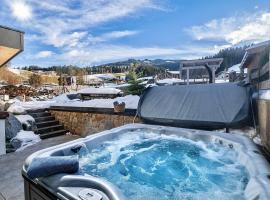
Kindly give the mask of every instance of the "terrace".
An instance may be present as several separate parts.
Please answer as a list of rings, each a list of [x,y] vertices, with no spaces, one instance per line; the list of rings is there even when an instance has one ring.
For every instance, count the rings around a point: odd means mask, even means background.
[[[269,56],[263,65],[257,60],[265,56],[265,51],[268,51],[268,42],[248,49],[240,67],[249,67],[249,76],[253,85],[255,81],[259,89],[257,98],[253,102],[250,87],[237,83],[215,84],[215,72],[223,62],[223,58],[181,61],[179,78],[183,78],[186,85],[173,85],[159,86],[155,82],[154,87],[147,88],[141,96],[124,94],[120,89],[101,87],[87,87],[75,92],[62,94],[46,101],[32,100],[27,102],[18,100],[9,105],[8,112],[0,112],[1,154],[6,154],[5,138],[13,132],[5,128],[5,118],[11,128],[17,128],[14,121],[19,121],[19,131],[9,139],[12,147],[18,146],[15,152],[0,156],[0,182],[0,198],[9,199],[67,199],[114,200],[155,198],[158,193],[161,199],[184,198],[196,198],[199,194],[206,198],[218,199],[222,196],[229,199],[269,199],[270,167],[263,155],[269,151],[269,122],[268,118],[269,102],[268,95],[262,95],[260,90],[268,84],[269,75],[260,80],[260,72],[256,78],[254,69],[268,73],[265,66],[269,65]],[[1,60],[3,65],[22,50],[22,33],[17,31],[12,41],[20,42],[16,49],[14,44],[6,44],[7,48],[0,48],[4,52],[5,58]],[[192,71],[205,70],[198,79],[203,79],[206,74],[209,79],[190,84],[193,77]],[[260,146],[264,150],[264,154],[253,142],[260,135],[262,140]],[[259,112],[255,114],[250,105],[257,103]],[[258,114],[258,125],[255,118]],[[13,36],[12,32],[6,34]],[[252,130],[251,134],[246,130]]]

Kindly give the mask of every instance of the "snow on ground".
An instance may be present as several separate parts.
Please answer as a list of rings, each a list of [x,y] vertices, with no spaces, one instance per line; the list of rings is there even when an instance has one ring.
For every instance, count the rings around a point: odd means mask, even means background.
[[[64,103],[57,103],[53,105],[56,106],[61,106],[80,107],[90,107],[107,108],[113,108],[113,102],[118,101],[119,103],[124,102],[125,102],[126,108],[135,109],[137,109],[138,104],[139,100],[140,97],[136,95],[126,95],[128,96],[113,98],[115,99],[96,99],[85,101],[79,101]]]
[[[113,102],[117,101],[121,102],[125,102],[126,106],[126,108],[129,108],[136,109],[138,104],[139,98],[139,96],[127,95],[129,96],[122,97],[118,97],[114,99],[95,99],[87,101],[80,101],[77,99],[71,100],[66,96],[71,93],[66,93],[53,98],[52,100],[42,101],[34,101],[36,100],[26,102],[22,102],[18,100],[14,101],[10,106],[7,111],[13,113],[18,114],[22,114],[26,113],[27,110],[44,109],[48,108],[52,106],[66,106],[87,107],[112,108],[113,108]],[[86,88],[85,92],[94,92],[92,91],[100,92],[104,91],[113,93],[114,92],[120,92],[122,91],[114,88]],[[100,90],[95,90],[95,89],[99,89]]]
[[[24,113],[28,110],[42,109],[49,108],[54,101],[31,101],[27,102],[16,102],[9,107],[7,111],[12,113],[21,114],[19,113]]]
[[[31,122],[35,122],[35,120],[32,116],[28,115],[14,115],[18,120],[18,122],[19,120],[21,124],[25,124],[30,125],[29,122],[30,121]]]
[[[85,88],[78,91],[79,94],[117,94],[121,93],[121,90],[115,88],[103,87],[97,88],[91,87],[87,87],[89,88]]]
[[[64,103],[78,101],[76,100],[71,100],[66,96],[69,94],[73,94],[71,93],[67,93],[63,94],[53,98],[52,100],[42,101],[34,101],[36,100],[26,102],[22,102],[17,100],[9,107],[7,111],[13,113],[20,114],[24,113],[28,110],[43,109],[49,108],[51,106],[57,103]]]
[[[33,132],[31,131],[26,131],[22,130],[15,136],[17,137],[12,138],[11,142],[16,142],[13,140],[17,140],[17,141],[21,142],[21,147],[16,150],[16,151],[20,151],[26,148],[27,147],[37,143],[41,141],[40,137]]]

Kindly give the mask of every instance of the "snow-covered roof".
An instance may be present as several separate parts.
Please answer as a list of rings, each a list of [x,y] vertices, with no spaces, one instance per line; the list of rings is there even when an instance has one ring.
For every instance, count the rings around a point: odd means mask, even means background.
[[[83,77],[84,81],[87,81],[85,82],[89,81],[102,82],[102,79],[99,78],[94,75],[84,75]]]
[[[228,69],[228,73],[234,72],[239,73],[241,73],[241,68],[240,70],[241,66],[241,63],[234,65]],[[244,73],[247,73],[247,68],[245,68],[244,71]]]
[[[106,80],[112,80],[117,79],[115,78],[117,77],[112,74],[95,74],[92,76],[95,76],[101,79]]]
[[[121,90],[115,88],[99,87],[101,88],[89,87],[87,88],[85,88],[78,91],[78,93],[83,94],[117,94],[121,93]]]
[[[173,74],[179,74],[179,71],[168,71],[168,73]]]
[[[162,84],[171,84],[175,83],[184,82],[184,80],[180,79],[173,78],[169,79],[170,78],[166,79],[158,80],[157,83]]]
[[[230,73],[233,72],[240,73],[241,72],[240,67],[241,64],[237,64],[235,65],[231,66],[233,67],[228,68],[228,72]]]
[[[151,76],[147,76],[149,77],[143,77],[136,79],[139,80],[150,80],[154,78]]]

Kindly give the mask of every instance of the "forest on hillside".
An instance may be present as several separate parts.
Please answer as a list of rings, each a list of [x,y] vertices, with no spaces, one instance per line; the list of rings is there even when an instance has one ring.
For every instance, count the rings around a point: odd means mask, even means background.
[[[104,73],[120,73],[127,72],[131,69],[136,68],[136,72],[140,76],[148,76],[156,74],[166,70],[178,70],[181,60],[168,60],[158,59],[152,60],[144,59],[146,60],[132,59],[128,59],[128,60],[111,63],[95,66],[91,66],[84,67],[72,65],[54,66],[49,67],[45,68],[42,68],[38,66],[27,66],[22,69],[31,71],[35,71],[39,70],[46,71],[56,71],[58,75],[64,74],[78,76],[89,74]],[[210,56],[204,58],[223,58],[224,60],[220,67],[216,73],[218,73],[232,66],[241,62],[243,57],[245,53],[245,49],[249,46],[244,46],[240,47],[233,47],[221,50],[217,54]]]
[[[206,57],[207,58],[222,58],[224,59],[222,64],[221,65],[221,66],[217,71],[216,73],[218,73],[225,70],[234,65],[237,64],[241,63],[241,62],[243,58],[245,53],[245,49],[249,47],[250,45],[248,46],[236,47],[228,48],[221,50],[216,54],[215,55]]]

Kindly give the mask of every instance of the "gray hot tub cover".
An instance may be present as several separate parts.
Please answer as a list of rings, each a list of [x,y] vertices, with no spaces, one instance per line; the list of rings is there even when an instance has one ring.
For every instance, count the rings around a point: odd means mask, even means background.
[[[235,83],[225,83],[223,84],[186,85],[164,86],[147,88],[144,92],[139,102],[138,111],[139,116],[147,123],[167,125],[181,127],[193,128],[214,129],[228,127],[238,127],[246,125],[250,122],[250,87],[242,87]]]

